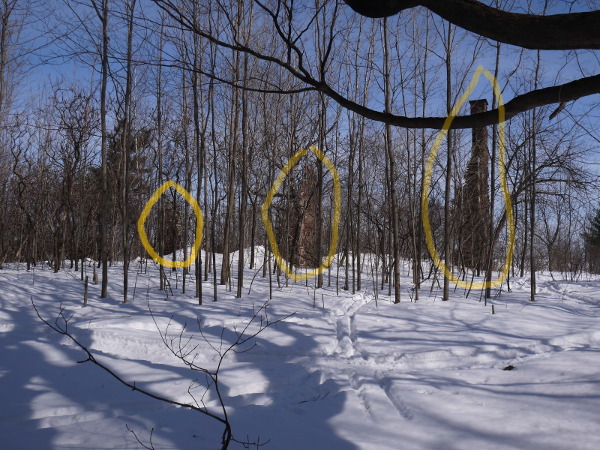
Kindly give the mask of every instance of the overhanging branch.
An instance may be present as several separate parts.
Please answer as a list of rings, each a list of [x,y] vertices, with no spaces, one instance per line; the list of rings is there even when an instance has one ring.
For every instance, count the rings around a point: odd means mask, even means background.
[[[520,14],[508,12],[485,5],[475,0],[344,0],[352,9],[362,15],[373,18],[392,16],[404,10],[419,6],[425,7],[446,20],[464,29],[496,41],[530,49],[553,50],[578,49],[600,49],[600,11],[542,16],[531,14]]]
[[[240,42],[227,42],[212,35],[210,31],[204,30],[192,23],[179,7],[170,0],[152,0],[173,19],[182,26],[197,34],[217,46],[248,54],[253,57],[276,65],[286,70],[297,79],[316,90],[328,96],[343,107],[369,119],[399,127],[417,129],[421,128],[442,129],[446,117],[409,117],[375,110],[355,102],[339,93],[326,82],[315,78],[302,64],[301,57],[295,66],[289,61],[283,61],[275,56],[263,53]],[[600,93],[600,75],[595,75],[560,85],[534,90],[517,96],[505,104],[505,118],[508,120],[518,114],[533,108],[552,104],[569,102],[587,96]],[[465,129],[485,127],[499,122],[498,110],[494,109],[483,113],[456,117],[451,124],[451,129]],[[285,46],[297,49],[284,36],[280,36]],[[477,3],[470,0],[448,0],[451,1]],[[245,89],[241,85],[236,88]]]
[[[505,116],[507,120],[522,112],[538,107],[556,103],[562,103],[575,100],[590,95],[600,93],[600,75],[595,75],[577,80],[561,85],[531,91],[516,97],[505,104]],[[396,126],[407,128],[421,128],[442,129],[446,117],[409,117],[385,113],[371,109],[349,100],[326,85],[315,84],[316,89],[322,91],[342,106],[370,119]],[[498,123],[498,108],[481,113],[464,116],[457,116],[451,124],[451,128],[458,129],[480,128]]]

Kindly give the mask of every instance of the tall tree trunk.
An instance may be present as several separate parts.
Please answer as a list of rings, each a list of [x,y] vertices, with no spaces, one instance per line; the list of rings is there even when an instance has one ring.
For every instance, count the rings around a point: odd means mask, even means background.
[[[241,149],[242,153],[241,180],[240,206],[238,219],[239,223],[238,245],[238,281],[237,285],[236,298],[241,298],[244,279],[244,257],[245,235],[245,226],[247,203],[247,168],[248,140],[247,131],[248,125],[247,96],[247,92],[243,91],[242,96],[242,142]],[[248,56],[244,54],[244,85],[247,78],[248,62]]]
[[[211,249],[213,276],[213,301],[217,302],[218,298],[217,278],[216,259],[216,218],[218,206],[218,192],[216,186],[213,187],[213,204],[211,218]],[[212,154],[213,160],[213,173],[212,173],[215,185],[218,178],[217,146],[216,137],[215,108],[214,89],[214,82],[212,77],[209,83],[209,100],[211,123],[212,146],[213,150]],[[211,55],[211,62],[212,68],[214,71],[214,55]]]
[[[355,147],[355,139],[354,120],[350,128],[349,145],[348,174],[346,211],[345,230],[345,243],[344,250],[345,272],[344,283],[343,290],[349,290],[349,254],[352,250],[352,228],[351,224],[352,220],[352,198],[354,181],[353,177],[354,171]]]
[[[163,129],[162,106],[162,98],[163,94],[162,83],[162,59],[164,40],[164,17],[161,17],[161,25],[159,39],[159,47],[158,51],[159,57],[159,62],[157,70],[156,110],[157,132],[157,139],[158,181],[160,187],[163,183],[163,156],[162,152],[163,146]],[[157,232],[158,250],[159,256],[163,257],[165,253],[165,219],[164,196],[160,196],[158,203],[158,228]],[[159,265],[159,286],[160,290],[166,290],[164,265]]]
[[[230,113],[229,142],[228,149],[228,168],[227,203],[224,230],[223,253],[220,284],[225,286],[230,280],[231,275],[230,258],[230,254],[232,226],[235,204],[235,184],[238,147],[238,132],[239,112],[237,107],[238,101],[239,91],[236,87],[232,87],[232,99]],[[233,52],[234,63],[234,68],[233,79],[239,79],[239,52]]]
[[[359,292],[362,288],[362,258],[361,254],[362,248],[361,244],[362,240],[361,234],[363,233],[361,218],[362,218],[362,205],[364,189],[363,184],[363,158],[364,154],[363,150],[364,140],[365,122],[364,118],[360,118],[360,123],[358,155],[358,200],[357,207],[356,242],[356,250],[355,250],[357,257],[357,289]]]
[[[132,0],[126,4],[128,25],[127,40],[126,79],[124,106],[124,118],[122,140],[122,192],[123,244],[123,301],[125,304],[128,300],[128,276],[130,252],[129,233],[130,229],[129,224],[128,212],[129,194],[129,140],[131,133],[131,110],[132,88],[133,81],[132,72],[133,37],[134,15],[136,0]]]
[[[536,200],[536,189],[537,143],[537,108],[533,108],[532,113],[532,124],[531,149],[531,183],[530,206],[530,245],[529,249],[530,253],[530,269],[531,273],[530,284],[530,301],[534,301],[536,293],[536,272],[535,249],[535,222]],[[536,66],[535,70],[534,89],[538,89],[540,67],[541,63],[540,55],[540,51],[537,50]]]
[[[245,236],[245,226],[247,205],[248,189],[248,149],[249,145],[248,132],[248,121],[249,123],[248,111],[249,93],[245,90],[249,76],[248,69],[248,54],[244,54],[243,65],[243,89],[241,101],[242,101],[242,125],[241,129],[242,135],[242,143],[241,147],[242,155],[240,204],[239,214],[238,257],[238,281],[237,285],[236,298],[241,298],[244,279],[244,258]],[[253,3],[250,3],[249,16],[249,23],[245,31],[247,43],[252,33],[252,7]],[[244,2],[240,0],[238,7],[240,23],[244,15]]]
[[[389,162],[389,182],[391,209],[392,233],[393,265],[394,303],[399,303],[401,299],[400,280],[400,249],[398,207],[396,188],[396,178],[395,159],[392,142],[392,130],[390,125],[386,123],[385,132],[386,139],[385,144],[388,162]],[[384,54],[385,102],[385,109],[386,113],[391,113],[391,81],[389,57],[389,49],[387,23],[387,17],[383,22]]]
[[[452,160],[453,146],[453,131],[448,129],[447,140],[447,151],[446,168],[445,191],[444,220],[444,257],[446,266],[450,271],[452,266],[451,245],[451,235],[450,231],[451,223],[450,211],[451,193]],[[452,55],[452,24],[448,23],[448,29],[446,47],[446,58],[445,62],[446,72],[446,103],[447,113],[449,114],[452,108],[452,100],[451,96],[452,82],[451,57]],[[444,276],[442,300],[446,301],[449,300],[449,281],[448,277]]]
[[[101,110],[101,180],[102,188],[101,193],[102,205],[109,205],[108,191],[107,150],[108,140],[107,131],[107,110],[106,106],[107,100],[107,85],[109,73],[108,49],[109,41],[108,30],[109,8],[109,0],[101,0],[100,5],[96,4],[98,0],[92,0],[97,14],[102,24],[101,68],[101,92],[100,96]],[[108,276],[108,256],[109,252],[108,243],[108,207],[102,207],[100,210],[100,240],[102,267],[101,298],[107,298]]]
[[[185,155],[184,182],[186,191],[191,192],[191,171],[190,148],[188,132],[188,117],[189,113],[186,70],[182,70],[182,99],[183,103],[182,120],[183,142]],[[186,261],[188,257],[188,242],[190,210],[188,202],[184,202],[183,237],[182,241],[183,251],[183,260]],[[187,267],[184,267],[182,271],[182,293],[185,293],[187,277],[189,272]],[[188,45],[184,39],[184,45]]]
[[[489,237],[489,243],[488,258],[486,270],[486,281],[488,284],[485,290],[485,298],[491,298],[491,288],[490,284],[492,279],[492,273],[495,242],[495,228],[494,219],[495,197],[495,174],[497,146],[497,126],[495,123],[492,128],[492,145],[490,161],[491,166],[490,175],[490,202]],[[498,79],[501,43],[497,42],[496,45],[496,53],[494,75],[495,79]],[[496,107],[496,96],[493,94],[491,108],[493,111]]]
[[[196,199],[200,201],[202,182],[205,170],[206,153],[205,140],[205,129],[201,129],[200,116],[203,115],[203,103],[200,102],[199,86],[201,85],[201,75],[199,71],[202,69],[202,60],[200,44],[200,38],[197,33],[193,33],[193,49],[194,53],[193,60],[192,86],[193,104],[194,140],[196,155],[197,176],[196,195]],[[201,306],[203,302],[202,279],[202,248],[200,247],[196,256],[195,265],[196,287],[195,295],[198,299],[198,302]],[[207,189],[205,183],[204,188],[204,211],[206,211],[207,205]],[[198,18],[197,3],[194,3],[194,23],[196,24]],[[196,236],[195,239],[203,237],[201,236]]]
[[[422,114],[425,118],[427,110],[427,94],[428,90],[427,79],[427,62],[429,51],[429,30],[430,16],[428,12],[426,16],[425,39],[425,43],[423,63],[423,76],[420,85],[423,102],[422,107]],[[419,275],[416,298],[418,299],[418,290],[420,287],[421,279],[423,279],[422,255],[423,249],[423,228],[421,219],[423,211],[422,208],[422,202],[419,202],[419,216],[418,233],[417,248]],[[420,171],[421,175],[420,192],[422,192],[424,187],[426,152],[426,140],[425,129],[421,129],[421,164]]]
[[[316,231],[316,244],[315,249],[316,251],[315,260],[320,267],[322,258],[323,234],[323,226],[319,226],[323,223],[323,209],[322,205],[323,201],[323,164],[319,161],[317,164],[317,183],[316,204],[317,208],[316,215],[316,222],[318,225]],[[319,144],[319,148],[324,154],[326,150],[326,145],[327,111],[327,104],[324,95],[320,94],[320,107]],[[323,288],[323,274],[320,272],[317,277],[317,281],[316,288]]]

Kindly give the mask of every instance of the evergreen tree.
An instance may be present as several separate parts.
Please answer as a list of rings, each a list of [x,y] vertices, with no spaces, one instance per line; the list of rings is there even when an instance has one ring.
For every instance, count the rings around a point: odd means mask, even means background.
[[[583,236],[586,246],[586,258],[588,266],[588,271],[591,273],[600,273],[600,209],[598,209],[595,216],[583,234]]]
[[[587,230],[584,234],[584,238],[587,244],[593,247],[600,249],[600,209],[598,209],[594,218],[591,222]]]

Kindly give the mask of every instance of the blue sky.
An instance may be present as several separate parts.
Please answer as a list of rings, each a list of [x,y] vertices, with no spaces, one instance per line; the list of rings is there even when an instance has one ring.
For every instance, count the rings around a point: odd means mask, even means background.
[[[99,76],[92,69],[92,58],[88,55],[82,58],[76,57],[54,57],[65,53],[65,45],[54,42],[48,44],[29,56],[23,81],[19,87],[19,99],[39,98],[50,93],[50,83],[70,84],[74,83],[87,88],[91,82],[98,82]],[[540,83],[541,87],[564,82],[579,78],[583,75],[600,72],[599,52],[578,52],[576,58],[573,53],[546,51],[541,53],[543,69]],[[67,0],[54,0],[47,2],[38,2],[36,8],[36,16],[43,18],[33,22],[22,32],[22,38],[27,39],[33,48],[49,42],[48,30],[58,34],[76,21],[67,5]],[[519,56],[519,50],[511,46],[503,45],[499,82],[504,88],[504,102],[509,101],[515,94],[524,92],[514,82],[506,77],[513,69]],[[549,1],[551,13],[568,12],[569,7],[573,10],[587,10],[600,7],[600,0],[579,0],[574,3],[562,1]],[[593,125],[600,114],[597,109],[581,117],[590,134],[590,145],[598,147],[596,140],[600,141],[599,127]],[[487,45],[487,50],[480,55],[473,64],[473,70],[480,64],[493,71],[494,57],[493,50]],[[575,102],[571,107],[575,115],[588,110],[594,103],[598,103],[598,95]],[[488,82],[479,84],[472,98],[484,97],[491,101],[492,92]],[[122,27],[118,27],[118,21],[113,18],[111,29],[111,42],[114,46],[122,40]],[[371,106],[382,110],[382,102],[377,100],[380,96],[375,85],[371,90]],[[139,7],[147,14],[152,14],[153,6],[151,0],[140,0]],[[526,51],[520,64],[531,66],[536,52]],[[84,0],[84,5],[77,6],[73,1],[69,4],[83,15],[91,11]],[[528,1],[516,1],[513,10],[527,10]],[[531,1],[533,11],[541,11],[545,2],[541,0]],[[469,52],[468,37],[459,52]],[[440,108],[435,107],[436,100],[432,99],[429,109],[433,111]],[[99,25],[95,23],[89,23],[90,31]],[[118,2],[112,2],[113,7],[118,7]],[[57,26],[57,19],[64,23]],[[468,84],[470,74],[465,77]],[[400,107],[397,100],[395,110]],[[492,5],[496,1],[486,1]]]

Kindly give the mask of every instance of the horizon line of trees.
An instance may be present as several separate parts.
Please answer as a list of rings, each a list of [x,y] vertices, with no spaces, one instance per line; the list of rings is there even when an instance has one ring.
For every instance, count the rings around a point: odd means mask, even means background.
[[[279,0],[267,5],[256,1],[184,2],[189,28],[150,2],[138,0],[85,0],[63,3],[45,32],[54,45],[31,48],[31,34],[39,24],[35,0],[2,0],[0,40],[0,177],[0,263],[25,262],[28,269],[43,260],[58,272],[68,260],[77,271],[88,257],[102,266],[102,296],[107,296],[108,264],[123,261],[124,301],[128,300],[129,261],[146,255],[137,235],[136,222],[143,207],[156,188],[171,178],[194,195],[205,217],[202,251],[190,270],[182,269],[183,289],[193,289],[201,304],[204,295],[202,281],[212,280],[212,298],[217,299],[217,285],[236,285],[238,298],[242,295],[244,268],[254,266],[254,248],[260,244],[267,249],[261,275],[287,279],[273,263],[259,210],[279,171],[298,149],[317,145],[336,166],[343,184],[339,249],[343,289],[362,290],[364,272],[376,271],[379,288],[400,301],[400,260],[409,260],[416,299],[422,282],[443,277],[430,263],[423,235],[420,204],[425,162],[438,131],[395,127],[366,119],[319,92],[304,87],[279,65],[214,41],[231,35],[237,46],[257,48],[290,65],[301,58],[354,102],[408,115],[446,114],[461,95],[479,60],[487,60],[503,88],[516,92],[540,88],[551,66],[539,51],[514,49],[471,35],[430,14],[418,10],[388,19],[368,20],[342,10],[338,2],[316,0],[300,7]],[[592,104],[587,111],[570,106],[550,121],[551,106],[538,107],[512,118],[506,125],[507,172],[517,230],[511,277],[542,269],[580,275],[583,271],[600,272],[597,250],[588,229],[598,193],[597,178],[588,156],[596,147],[583,118],[598,105]],[[506,217],[498,184],[498,126],[489,126],[487,135],[488,163],[484,166],[487,202],[480,220],[464,220],[464,205],[472,203],[467,183],[472,153],[471,130],[452,130],[435,163],[429,206],[435,246],[458,277],[468,280],[481,271],[490,280],[503,263],[506,246]],[[332,230],[333,178],[311,152],[290,172],[269,211],[282,253],[292,262],[301,261],[301,219],[309,210],[306,198],[310,198],[317,226],[311,259],[318,262],[326,255]],[[151,243],[162,256],[183,248],[185,260],[195,229],[194,213],[172,188],[161,199],[145,224]],[[41,53],[77,61],[85,81],[52,80],[44,95],[27,97],[19,88],[29,58]],[[472,255],[461,251],[468,235],[485,235],[484,262],[473,268]],[[365,267],[364,254],[378,255],[374,267]],[[490,87],[478,87],[478,98],[492,98]],[[295,42],[291,49],[278,46],[277,36]],[[271,12],[289,28],[273,29]],[[240,250],[237,269],[227,255]],[[215,40],[193,30],[211,29]],[[306,173],[315,171],[307,194]],[[161,289],[166,289],[166,275],[161,267]],[[316,288],[325,285],[322,274],[316,281]],[[244,248],[251,248],[250,259],[244,260]],[[218,267],[216,253],[226,255]]]

